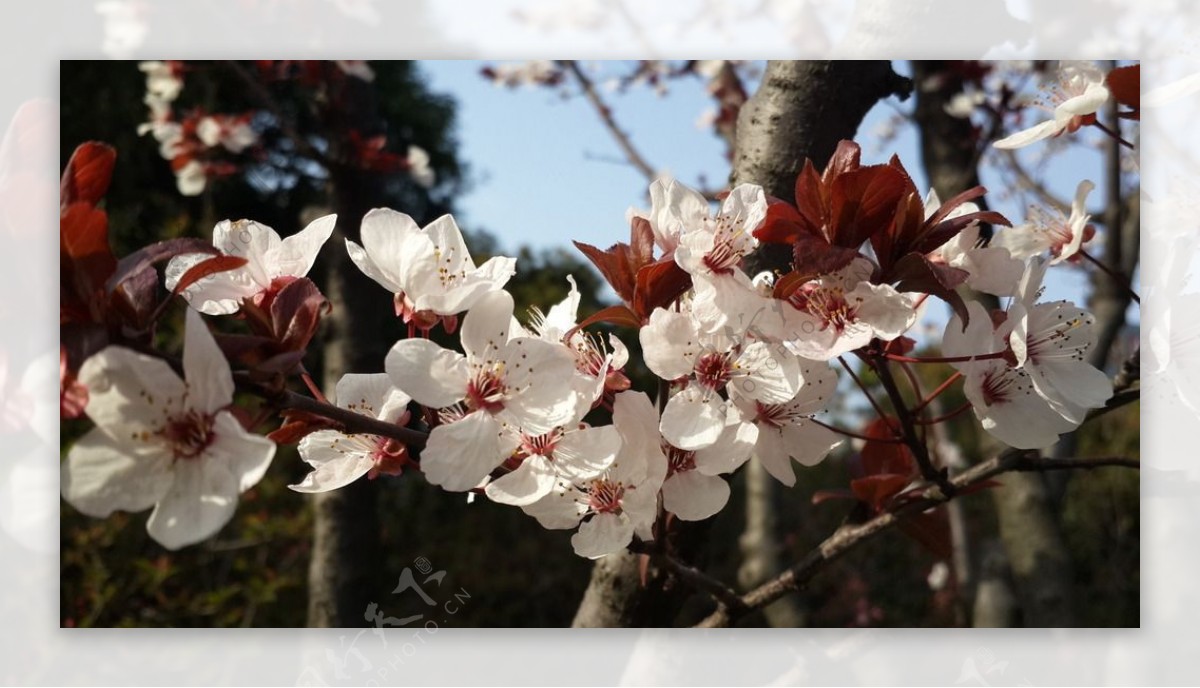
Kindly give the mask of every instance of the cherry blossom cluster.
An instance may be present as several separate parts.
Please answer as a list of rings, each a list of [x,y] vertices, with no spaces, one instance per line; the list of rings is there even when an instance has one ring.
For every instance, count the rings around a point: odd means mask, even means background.
[[[418,471],[433,485],[520,508],[548,529],[576,529],[571,544],[580,556],[596,558],[660,538],[670,522],[708,519],[728,504],[730,475],[751,460],[784,485],[796,484],[795,464],[813,467],[848,438],[828,415],[840,390],[833,362],[853,353],[872,366],[915,361],[908,333],[928,299],[943,299],[952,309],[938,357],[924,360],[951,364],[983,429],[1015,448],[1047,448],[1112,396],[1108,377],[1085,360],[1096,337],[1091,316],[1073,303],[1040,301],[1046,269],[1074,257],[1092,234],[1082,203],[1093,185],[1082,182],[1070,217],[1038,214],[1019,227],[974,205],[982,188],[946,200],[918,192],[898,159],[884,165],[861,165],[857,145],[844,141],[822,173],[808,162],[797,181],[795,203],[768,197],[757,184],[736,185],[715,207],[698,192],[666,177],[649,185],[650,209],[629,211],[630,241],[605,250],[577,243],[622,301],[582,320],[574,279],[563,302],[517,314],[506,284],[515,275],[516,259],[501,256],[476,264],[453,217],[446,215],[423,227],[403,212],[377,208],[362,218],[358,240],[343,243],[352,263],[392,296],[395,315],[408,325],[409,335],[393,345],[377,373],[345,375],[332,398],[340,410],[425,435],[422,446],[336,424],[292,420],[271,437],[295,442],[311,471],[293,490],[309,493],[338,489],[358,479]],[[214,228],[212,246],[175,250],[165,268],[164,286],[189,304],[182,361],[177,364],[115,342],[86,358],[74,383],[86,391],[85,413],[96,425],[72,447],[63,466],[63,497],[89,516],[154,508],[147,529],[165,547],[176,548],[212,537],[231,517],[239,495],[263,478],[276,444],[245,429],[234,412],[231,361],[253,372],[305,377],[300,361],[324,309],[324,300],[306,275],[336,226],[331,215],[286,238],[253,220],[223,221]],[[651,390],[637,391],[625,373],[631,351],[616,335],[587,330],[600,322],[634,329],[645,365],[658,381]],[[212,336],[201,315],[243,319],[254,334]],[[783,248],[790,270],[746,272],[758,252]],[[960,285],[1006,298],[1006,307],[993,313],[961,295]],[[458,334],[459,348],[446,348],[429,338],[435,329]],[[990,244],[980,240],[983,222],[1000,228]]]

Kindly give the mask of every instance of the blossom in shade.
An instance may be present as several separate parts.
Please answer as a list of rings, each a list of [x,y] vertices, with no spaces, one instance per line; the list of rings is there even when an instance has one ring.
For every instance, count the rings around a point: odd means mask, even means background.
[[[407,447],[393,438],[360,433],[350,434],[331,429],[323,429],[306,435],[297,446],[300,455],[313,469],[300,483],[288,486],[294,491],[309,493],[324,492],[340,488],[365,475],[373,477],[379,474],[398,474],[407,461]],[[334,400],[337,406],[384,422],[402,424],[407,418],[407,408],[410,398],[392,385],[390,377],[385,373],[370,374],[348,374],[342,377],[336,387]]]
[[[667,463],[657,426],[657,414],[647,395],[637,392],[622,392],[614,399],[613,422],[621,438],[621,449],[612,464],[598,476],[561,476],[549,494],[536,502],[523,507],[524,511],[537,519],[543,527],[554,529],[570,529],[578,526],[578,531],[572,538],[572,544],[577,555],[593,559],[617,552],[629,545],[635,535],[644,541],[652,540],[659,492],[667,473]]]
[[[530,436],[543,435],[569,423],[574,417],[579,403],[574,388],[562,381],[571,379],[576,363],[567,348],[530,337],[509,337],[513,319],[513,300],[506,291],[491,291],[481,296],[462,324],[461,341],[465,355],[446,349],[427,339],[411,338],[397,342],[386,357],[385,367],[394,384],[422,405],[439,411],[440,424],[432,430],[421,456],[421,469],[428,481],[453,492],[475,488],[519,448],[519,435],[508,430],[515,428]]]
[[[224,254],[245,258],[248,262],[240,267],[205,276],[184,289],[182,294],[192,308],[209,315],[222,315],[238,312],[243,300],[256,298],[262,294],[274,291],[308,273],[322,247],[331,234],[336,224],[336,215],[328,215],[315,220],[298,233],[282,239],[271,227],[250,220],[222,221],[213,229],[213,245]],[[164,271],[166,289],[174,290],[182,277],[193,267],[211,258],[211,254],[191,253],[173,257]]]
[[[732,402],[725,402],[729,406],[723,416],[723,426],[715,444],[696,450],[683,450],[662,439],[662,450],[667,459],[668,472],[662,488],[664,510],[674,513],[680,520],[693,521],[706,519],[718,513],[727,503],[730,495],[729,483],[720,475],[731,473],[743,464],[750,456],[759,435],[758,427],[744,419]]]
[[[152,539],[172,550],[210,538],[232,518],[239,494],[260,482],[275,453],[274,442],[246,431],[227,408],[232,403],[234,386],[230,368],[198,313],[188,310],[181,378],[165,361],[118,346],[107,347],[84,362],[78,378],[88,391],[86,413],[96,426],[72,446],[62,467],[61,489],[64,499],[86,515],[103,518],[115,511],[138,511],[154,507],[146,527]]]
[[[765,403],[742,396],[735,387],[731,393],[731,399],[741,411],[741,415],[756,426],[757,434],[753,454],[770,474],[786,486],[793,486],[796,479],[792,464],[792,459],[804,466],[813,466],[821,462],[843,440],[838,434],[812,421],[812,416],[827,409],[837,388],[836,374],[828,365],[818,362],[801,360],[804,384],[792,399],[782,403]]]

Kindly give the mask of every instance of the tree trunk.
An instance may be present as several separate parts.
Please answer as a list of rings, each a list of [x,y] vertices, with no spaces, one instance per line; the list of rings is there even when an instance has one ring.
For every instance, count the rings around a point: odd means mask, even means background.
[[[888,61],[770,61],[758,90],[742,107],[738,117],[731,184],[754,183],[762,185],[768,194],[793,202],[795,180],[806,157],[822,168],[841,139],[852,139],[863,117],[881,99],[896,93],[907,94],[910,83],[893,72]],[[674,607],[654,598],[665,590],[677,591],[684,586],[667,574],[653,573],[649,586],[639,586],[637,557],[624,552],[598,561],[575,619],[575,625],[662,625],[661,619],[671,620]],[[791,258],[787,247],[771,247],[757,253],[758,260],[746,266],[749,271],[785,267]],[[697,533],[696,524],[685,524],[680,536],[700,552],[705,538]],[[765,489],[752,488],[767,502],[751,508],[769,510],[770,486]],[[776,534],[765,530],[753,536],[767,547]],[[684,560],[699,565],[694,556]],[[764,576],[775,572],[763,570]]]
[[[326,253],[324,292],[332,307],[325,333],[323,388],[329,394],[345,373],[380,372],[389,344],[378,336],[392,311],[391,296],[359,271],[343,249],[345,237],[357,241],[362,217],[382,198],[382,180],[378,174],[348,167],[330,169],[330,191],[337,218],[337,231],[331,241],[336,247]],[[378,483],[363,479],[338,490],[313,495],[314,540],[309,569],[308,627],[350,627],[367,625],[366,608],[386,593],[382,586],[380,526],[377,510]],[[334,114],[327,130],[371,132],[377,128],[377,105],[374,92],[369,85],[350,78],[346,91],[339,94],[341,109]],[[333,150],[334,159],[350,159],[342,152]]]

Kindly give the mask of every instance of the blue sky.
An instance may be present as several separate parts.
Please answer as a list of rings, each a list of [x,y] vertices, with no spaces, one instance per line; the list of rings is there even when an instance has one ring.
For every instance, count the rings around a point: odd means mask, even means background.
[[[590,104],[581,97],[563,98],[557,90],[529,87],[510,89],[496,86],[480,75],[481,61],[433,61],[422,64],[433,89],[454,96],[459,103],[460,156],[471,165],[472,188],[457,202],[463,226],[490,230],[509,252],[524,244],[537,248],[569,247],[572,238],[603,247],[629,238],[625,212],[631,206],[648,207],[645,178],[626,161]],[[670,93],[661,97],[645,86],[622,93],[602,91],[619,122],[650,164],[693,186],[704,177],[716,188],[728,178],[722,143],[706,128],[697,128],[696,121],[711,103],[698,78],[672,81]],[[864,161],[881,162],[897,152],[920,188],[925,188],[916,135],[912,127],[902,127],[885,151],[875,133],[903,105],[894,100],[876,105],[859,129],[858,140],[864,147]],[[1099,185],[1092,197],[1095,206],[1105,197],[1101,154],[1097,151],[1077,145],[1047,166],[1048,187],[1061,197],[1070,199],[1079,180],[1090,178]],[[1050,271],[1045,298],[1080,299],[1086,282],[1081,270],[1066,267]],[[988,201],[1017,224],[1024,218],[1026,208],[996,189],[997,176],[984,168],[983,183],[992,186]],[[907,73],[907,65],[897,62],[897,70]]]

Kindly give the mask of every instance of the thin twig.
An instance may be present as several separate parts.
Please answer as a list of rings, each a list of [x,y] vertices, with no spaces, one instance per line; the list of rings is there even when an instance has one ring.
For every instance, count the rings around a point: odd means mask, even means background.
[[[819,571],[855,547],[898,524],[907,516],[917,514],[953,499],[936,486],[931,486],[918,497],[863,523],[842,526],[788,570],[741,597],[743,611],[739,613],[722,606],[699,623],[696,627],[719,627],[728,626],[746,614],[763,607],[806,584]],[[1066,469],[1087,469],[1112,466],[1140,469],[1140,463],[1135,460],[1113,457],[1058,459],[1044,459],[1023,450],[1009,449],[996,457],[973,467],[951,479],[954,493],[981,486],[996,475],[1011,471],[1042,471]]]
[[[954,487],[947,474],[934,466],[926,445],[916,434],[917,422],[908,408],[891,372],[887,359],[880,358],[874,368],[891,401],[897,416],[903,436],[916,461],[925,479],[938,485],[947,496],[954,494]]]
[[[609,107],[600,96],[591,80],[574,60],[563,60],[558,63],[570,72],[579,84],[586,98],[592,105],[629,162],[645,176],[649,182],[657,178],[657,172],[642,156],[626,133],[622,130],[615,120]]]

